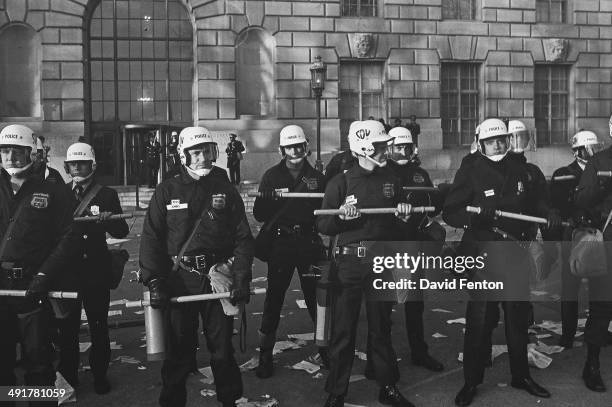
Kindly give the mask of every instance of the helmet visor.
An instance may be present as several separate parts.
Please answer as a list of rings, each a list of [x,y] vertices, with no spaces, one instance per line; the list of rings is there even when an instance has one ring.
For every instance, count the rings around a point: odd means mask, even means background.
[[[529,149],[531,140],[529,131],[523,130],[515,133],[511,136],[511,147],[513,151],[521,152]]]

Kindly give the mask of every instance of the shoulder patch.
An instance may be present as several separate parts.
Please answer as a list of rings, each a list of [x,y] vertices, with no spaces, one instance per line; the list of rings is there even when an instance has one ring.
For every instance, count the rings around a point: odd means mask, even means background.
[[[317,178],[311,178],[303,177],[302,180],[306,185],[308,190],[311,191],[317,190],[319,187],[319,183]]]
[[[50,194],[46,193],[33,193],[31,202],[30,203],[31,207],[39,209],[43,209],[48,207]]]
[[[421,184],[425,182],[425,179],[423,175],[419,173],[415,173],[412,178],[412,180],[414,183]]]
[[[395,195],[395,184],[393,183],[387,183],[383,184],[383,196],[386,198],[393,198]]]
[[[225,208],[226,206],[226,194],[220,193],[222,194],[213,194],[212,197],[212,207],[215,209],[220,210]]]

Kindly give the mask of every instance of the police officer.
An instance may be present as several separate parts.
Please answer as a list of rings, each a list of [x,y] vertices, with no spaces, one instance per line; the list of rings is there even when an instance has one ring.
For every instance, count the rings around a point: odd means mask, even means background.
[[[227,158],[227,166],[229,170],[232,184],[239,185],[240,183],[240,162],[242,159],[242,154],[245,150],[245,149],[241,141],[237,140],[237,135],[231,132],[230,137],[230,141],[227,146],[226,150]]]
[[[198,315],[202,317],[203,329],[211,356],[211,363],[218,399],[224,406],[233,406],[242,394],[242,382],[240,372],[233,355],[234,351],[232,345],[233,317],[225,315],[219,300],[180,304],[167,302],[173,296],[211,293],[211,287],[207,274],[211,266],[233,259],[231,270],[234,278],[231,299],[233,304],[248,302],[250,294],[249,287],[253,254],[253,241],[241,197],[231,184],[210,175],[212,164],[218,157],[218,150],[209,131],[201,127],[187,127],[180,132],[178,149],[182,164],[181,173],[157,186],[147,213],[141,238],[140,261],[143,282],[150,288],[151,307],[163,309],[165,318],[166,358],[162,367],[162,389],[159,401],[161,406],[178,407],[186,405],[186,379],[190,371],[197,342]],[[191,235],[193,235],[180,258],[176,258]]]
[[[404,127],[395,127],[388,133],[393,139],[390,158],[388,165],[402,181],[402,186],[413,187],[434,187],[427,171],[414,164],[411,160],[415,153],[415,145],[410,130]],[[412,363],[435,372],[443,371],[444,365],[428,354],[428,347],[424,337],[423,314],[424,310],[423,291],[419,289],[410,291],[410,297],[404,304],[406,330],[410,346]],[[439,214],[442,208],[442,203],[434,193],[418,192],[405,192],[406,201],[415,206],[435,206],[437,211],[431,214],[413,215],[409,221],[418,232],[418,239],[422,245],[421,249],[425,255],[439,255],[445,239],[445,232],[442,226],[430,218]]]
[[[111,256],[106,243],[106,233],[115,238],[124,238],[129,232],[129,227],[125,220],[107,220],[111,215],[123,213],[116,190],[98,184],[95,178],[96,162],[94,151],[90,145],[85,143],[75,143],[68,147],[65,162],[65,169],[72,179],[65,187],[66,194],[75,197],[75,205],[72,209],[80,208],[76,216],[98,216],[99,222],[75,223],[74,228],[81,238],[79,253],[71,264],[71,277],[79,292],[79,300],[71,303],[71,308],[66,318],[58,320],[60,356],[59,371],[73,387],[79,386],[78,369],[80,356],[79,345],[79,331],[81,320],[81,304],[85,310],[92,344],[89,356],[89,362],[94,378],[94,388],[97,394],[104,394],[110,392],[110,384],[106,376],[111,356],[107,317],[109,308],[111,277]]]
[[[612,274],[608,271],[607,275],[589,279],[589,312],[585,329],[585,341],[587,345],[587,357],[583,372],[583,377],[586,387],[593,391],[600,392],[606,392],[606,387],[601,376],[599,358],[601,347],[607,344],[609,336],[608,327],[612,318]],[[598,171],[612,171],[612,148],[609,147],[597,153],[587,162],[576,192],[576,203],[578,207],[591,213],[593,217],[593,226],[602,229],[612,209],[612,183],[610,177],[598,177]],[[612,238],[612,227],[608,226],[604,232],[604,237],[608,266],[612,261],[612,250],[609,243]],[[612,119],[610,125],[610,134],[612,137]]]
[[[160,165],[160,153],[161,149],[160,144],[157,142],[155,133],[150,133],[149,136],[148,141],[145,147],[145,162],[147,169],[147,180],[149,188],[155,188],[157,181],[157,177]]]
[[[327,165],[325,169],[325,178],[326,182],[332,179],[337,174],[346,172],[349,168],[357,164],[357,159],[353,155],[350,149],[334,155],[330,161]]]
[[[39,165],[44,169],[45,177],[49,181],[63,184],[63,178],[57,170],[53,168],[48,165],[48,148],[44,144],[44,136],[37,136],[37,165]]]
[[[588,131],[580,131],[571,138],[571,148],[575,159],[568,165],[554,171],[550,185],[550,205],[558,210],[563,220],[574,222],[581,225],[590,224],[591,220],[588,212],[577,207],[575,203],[575,191],[587,163],[602,146],[595,133]],[[565,241],[562,245],[562,271],[561,306],[562,334],[558,345],[568,348],[572,348],[577,328],[578,312],[578,294],[582,279],[571,275],[569,264],[569,257],[571,249],[566,242],[571,240],[571,235],[573,228],[569,227],[548,236],[549,240],[556,241]],[[573,179],[555,180],[555,177],[573,176]]]
[[[529,296],[529,277],[526,273],[525,250],[516,241],[525,241],[530,230],[523,222],[504,218],[496,219],[495,210],[536,214],[534,209],[542,205],[534,201],[534,193],[529,190],[528,173],[524,166],[509,155],[509,133],[505,124],[500,119],[487,119],[479,126],[479,139],[481,155],[474,158],[470,166],[460,179],[456,178],[445,202],[443,216],[449,225],[470,230],[469,238],[478,253],[488,252],[487,261],[503,262],[507,258],[516,259],[512,264],[504,264],[500,271],[492,267],[486,268],[486,276],[475,272],[472,278],[502,281],[509,296]],[[466,329],[464,341],[464,372],[465,384],[455,398],[455,405],[466,406],[471,403],[476,393],[476,387],[483,381],[485,364],[489,354],[486,344],[490,337],[487,325],[487,309],[491,307],[491,301],[495,307],[498,298],[471,292],[473,297],[468,303],[466,313]],[[550,393],[539,385],[530,377],[527,356],[529,303],[525,301],[503,301],[506,333],[512,377],[511,386],[525,390],[539,397],[550,397]],[[465,211],[468,205],[481,207],[481,214],[474,216]],[[494,242],[513,240],[502,246]],[[513,268],[507,273],[502,269]]]
[[[257,197],[254,203],[253,213],[256,220],[267,223],[276,218],[274,225],[263,225],[274,235],[268,258],[268,285],[260,330],[260,355],[256,375],[260,378],[267,378],[273,375],[273,358],[272,354],[284,299],[295,269],[297,268],[306,305],[310,316],[314,323],[316,315],[316,280],[309,271],[311,265],[322,257],[322,244],[315,228],[314,210],[320,208],[321,199],[272,199],[272,191],[299,192],[324,192],[324,179],[322,174],[314,169],[306,158],[308,154],[308,143],[303,129],[296,125],[289,125],[281,129],[279,148],[283,158],[279,163],[265,172],[260,183],[259,191],[271,195],[267,197]],[[324,349],[320,354],[324,365],[327,359]]]
[[[51,340],[52,314],[47,297],[50,286],[61,276],[76,250],[78,242],[72,228],[72,201],[60,185],[45,181],[43,172],[33,165],[36,159],[36,139],[31,129],[22,125],[8,125],[0,133],[0,157],[2,164],[0,179],[0,235],[2,239],[0,246],[0,285],[3,289],[26,290],[26,297],[0,297],[0,325],[2,329],[0,336],[0,386],[13,386],[17,383],[14,371],[16,363],[15,347],[17,342],[21,342],[25,365],[25,383],[29,386],[53,386],[56,377],[53,365]],[[30,405],[57,405],[57,402],[31,402]]]
[[[337,262],[337,289],[333,302],[331,338],[329,344],[330,371],[325,389],[329,394],[325,407],[343,406],[348,387],[354,355],[356,331],[363,293],[366,289],[372,272],[371,265],[362,264],[363,247],[359,244],[363,241],[411,240],[407,233],[413,229],[405,223],[409,219],[410,205],[400,202],[401,181],[386,164],[387,145],[390,139],[380,122],[370,120],[353,122],[350,127],[348,137],[351,152],[358,158],[358,165],[350,168],[345,173],[335,176],[326,187],[322,208],[343,209],[344,216],[322,216],[317,219],[318,230],[327,235],[338,235]],[[376,380],[380,386],[379,401],[383,404],[402,407],[413,406],[399,391],[396,386],[399,376],[396,357],[391,340],[391,316],[393,301],[375,301],[370,298],[365,302],[368,324],[368,339],[370,343],[372,363]],[[396,215],[359,215],[357,208],[396,207]]]

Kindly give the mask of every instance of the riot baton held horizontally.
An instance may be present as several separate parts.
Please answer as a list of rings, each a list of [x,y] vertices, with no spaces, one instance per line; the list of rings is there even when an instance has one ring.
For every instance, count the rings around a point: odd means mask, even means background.
[[[78,299],[78,293],[76,292],[52,291],[48,293],[48,297],[55,299]],[[0,290],[0,297],[26,297],[26,290]]]
[[[82,217],[76,217],[72,220],[78,222],[95,222],[100,220],[100,216],[84,216]],[[114,214],[116,215],[112,215],[105,220],[108,220],[129,219],[133,218],[133,214]]]
[[[564,181],[575,180],[577,176],[573,175],[563,175],[561,176],[556,176],[551,178],[552,181],[556,181],[556,182],[560,181]]]
[[[268,192],[248,192],[247,195],[249,197],[260,197],[289,198],[303,198],[301,199],[309,198],[311,199],[316,198],[320,199],[324,197],[324,193],[309,193],[291,192],[272,191]]]
[[[521,214],[496,210],[495,213],[496,216],[519,220],[523,221],[536,223],[543,224],[547,224],[548,222],[546,218],[537,217]],[[467,206],[466,209],[467,212],[479,214],[482,212],[480,207]],[[562,226],[570,226],[570,222],[562,222]]]
[[[163,313],[161,309],[155,309],[150,306],[150,291],[143,291],[143,300],[129,301],[125,303],[126,308],[139,307],[144,307],[146,335],[147,360],[152,361],[164,359],[165,348],[164,333]],[[216,293],[195,295],[174,297],[169,300],[173,303],[181,303],[194,302],[230,298],[231,292],[226,292],[222,293]],[[252,295],[265,294],[266,288],[256,288],[250,291]]]
[[[391,208],[358,208],[358,212],[361,214],[393,214],[397,212],[397,207]],[[319,209],[314,211],[314,216],[328,215],[332,216],[339,215],[344,215],[345,213],[343,209]],[[423,206],[419,207],[413,207],[410,209],[410,213],[422,213],[435,212],[436,208],[432,206]]]

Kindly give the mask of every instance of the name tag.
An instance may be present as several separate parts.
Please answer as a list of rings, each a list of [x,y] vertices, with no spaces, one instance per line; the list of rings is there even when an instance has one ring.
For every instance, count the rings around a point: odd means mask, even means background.
[[[167,205],[167,210],[173,210],[184,209],[188,208],[188,203],[180,203],[180,200],[178,199],[173,199],[169,205]]]
[[[90,208],[92,215],[97,216],[100,214],[100,207],[97,205],[92,205]]]
[[[487,197],[494,196],[495,194],[494,190],[492,189],[484,191],[485,196]]]
[[[274,192],[278,192],[276,193],[281,192],[279,193],[289,192],[289,188],[279,188],[274,190],[276,191]]]
[[[356,205],[357,203],[357,199],[354,195],[350,195],[345,198],[345,204]]]

